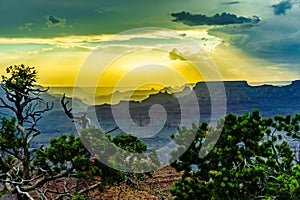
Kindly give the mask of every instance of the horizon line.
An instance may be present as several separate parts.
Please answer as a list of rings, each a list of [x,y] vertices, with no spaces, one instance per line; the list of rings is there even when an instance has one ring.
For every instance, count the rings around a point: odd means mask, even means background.
[[[233,80],[215,81],[200,81],[196,83],[186,83],[185,85],[179,86],[166,86],[163,88],[178,88],[183,87],[187,85],[194,85],[199,83],[203,83],[222,82],[246,82],[248,85],[253,86],[269,85],[278,86],[282,86],[289,85],[296,81],[300,81],[300,79],[295,79],[293,80],[283,80],[275,81],[277,80],[268,81],[270,80],[262,81],[256,81],[238,80]],[[84,86],[66,85],[52,85],[38,84],[37,86],[53,88],[55,87],[60,88],[69,88],[73,87],[88,88],[114,88],[114,86],[96,86],[98,87],[92,86]],[[118,86],[118,88],[128,88],[137,87],[134,85],[130,86]],[[277,83],[286,83],[284,84],[275,84]],[[152,88],[150,87],[144,87],[147,88]]]

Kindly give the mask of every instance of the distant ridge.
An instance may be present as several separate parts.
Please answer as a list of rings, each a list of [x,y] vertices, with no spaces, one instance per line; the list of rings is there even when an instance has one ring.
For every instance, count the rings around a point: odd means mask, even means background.
[[[259,109],[263,117],[272,117],[279,114],[282,115],[300,113],[300,80],[294,80],[290,85],[280,86],[265,85],[255,86],[251,86],[245,81],[224,81],[224,86],[226,91],[227,109],[226,113],[242,114],[246,112],[250,112],[254,109]],[[172,95],[163,90],[157,93],[149,95],[149,97],[140,101],[129,101],[130,109],[130,113],[133,118],[133,121],[140,125],[147,125],[149,118],[149,107],[154,104],[158,104],[165,107],[169,115],[169,119],[167,126],[174,129],[165,129],[166,133],[164,137],[159,141],[163,141],[169,138],[169,134],[174,133],[180,117],[180,108],[177,99]],[[42,97],[48,102],[54,102],[55,106],[54,110],[46,113],[40,122],[39,127],[42,132],[41,136],[36,143],[38,144],[46,142],[50,138],[62,133],[76,133],[76,129],[70,119],[66,117],[60,105],[61,94],[46,94]],[[99,123],[104,130],[109,130],[115,127],[116,125],[112,116],[111,109],[118,105],[103,104],[93,106],[85,104],[79,99],[75,99],[75,106],[81,108],[89,115],[95,107],[98,119],[96,123]],[[194,88],[200,107],[201,120],[206,121],[210,119],[210,96],[205,84],[214,84],[217,82],[198,82]],[[189,94],[189,90],[183,87],[182,96]],[[129,102],[125,100],[120,103]],[[4,97],[1,91],[0,96]],[[5,110],[0,111],[5,114]],[[61,88],[61,92],[65,91]],[[119,129],[116,133],[120,133]]]
[[[227,81],[223,82],[226,91],[227,113],[243,114],[245,112],[250,112],[254,109],[259,109],[264,117],[270,117],[279,114],[285,115],[288,114],[294,114],[300,112],[300,80],[295,80],[290,85],[280,86],[265,85],[255,86],[251,86],[245,81]],[[133,101],[129,101],[130,105],[133,110],[147,110],[151,105],[158,104],[165,106],[168,113],[168,106],[171,112],[179,108],[178,102],[173,95],[165,92],[160,92],[148,96],[150,97],[139,102]],[[206,85],[212,85],[218,82],[199,82],[193,89],[197,96],[201,111],[203,115],[207,114],[209,118],[211,104],[209,91]],[[103,116],[112,117],[110,112],[108,111],[121,104],[127,101],[125,100],[115,105],[106,104],[104,105],[96,105],[96,110]],[[92,109],[95,106],[91,106],[88,111]],[[185,95],[189,95],[187,91]],[[146,111],[145,115],[149,115]]]
[[[73,96],[79,98],[87,104],[91,105],[110,104],[118,104],[121,100],[130,101],[142,101],[156,94],[161,93],[170,93],[170,90],[177,91],[175,92],[180,93],[185,90],[185,94],[187,92],[188,88],[190,88],[200,84],[212,84],[220,81],[209,81],[207,82],[199,82],[195,84],[187,84],[181,87],[169,88],[171,87],[166,87],[160,90],[155,89],[151,88],[140,90],[133,91],[131,88],[119,88],[112,93],[113,89],[112,87],[100,87],[96,88],[96,95],[95,92],[95,88],[91,87],[84,87],[84,88],[68,86],[66,87],[50,87],[49,93],[52,95],[57,96],[61,95],[65,93],[69,98]],[[258,82],[236,81],[223,81],[224,85],[233,84],[237,84],[241,86],[242,83],[245,86],[254,87],[265,86],[282,87],[295,84],[299,84],[299,79],[294,81]],[[73,92],[74,87],[76,92],[74,94]],[[112,102],[112,96],[115,99]],[[181,94],[184,95],[184,93]]]

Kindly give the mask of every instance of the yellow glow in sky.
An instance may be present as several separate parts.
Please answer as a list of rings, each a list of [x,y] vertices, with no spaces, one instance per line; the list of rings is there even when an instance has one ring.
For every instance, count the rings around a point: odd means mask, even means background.
[[[79,71],[91,52],[104,40],[111,37],[113,35],[102,34],[104,35],[78,36],[71,36],[51,38],[0,38],[0,55],[2,59],[0,61],[0,71],[2,75],[6,67],[16,64],[23,64],[37,67],[39,74],[39,78],[38,83],[45,86],[73,86]],[[178,60],[170,60],[168,53],[162,50],[157,45],[157,48],[143,50],[136,48],[134,51],[126,53],[111,63],[101,78],[98,83],[99,86],[112,87],[119,83],[119,87],[124,87],[131,86],[140,87],[143,82],[148,86],[152,84],[165,85],[165,87],[183,85],[187,83],[194,83],[203,80],[202,78],[192,65],[187,62]],[[299,78],[296,75],[279,66],[275,63],[271,63],[265,60],[256,58],[250,55],[246,55],[242,50],[230,45],[226,42],[226,35],[214,36],[207,34],[207,28],[198,29],[177,30],[178,35],[185,34],[185,38],[193,39],[203,48],[207,51],[220,73],[222,80],[245,80],[249,82],[262,81],[269,81],[292,80]],[[161,34],[153,32],[147,35],[148,38],[154,39],[160,39],[165,36],[168,37],[168,32]],[[122,35],[119,42],[128,40],[139,37],[138,35]],[[86,70],[87,83],[90,75],[95,72]],[[144,41],[147,42],[147,38],[140,38]],[[182,48],[183,53],[185,48]]]
[[[191,83],[195,83],[203,80],[201,76],[194,66],[189,63],[185,61],[175,60],[169,60],[169,52],[157,49],[136,49],[136,50],[129,52],[115,60],[106,70],[102,76],[99,81],[98,86],[107,87],[116,87],[116,90],[120,90],[125,87],[134,89],[138,87],[139,89],[147,88],[151,85],[156,89],[160,89],[163,87],[178,87]]]
[[[209,53],[212,59],[219,71],[222,77],[222,81],[241,80],[245,80],[249,82],[255,82],[268,81],[273,82],[280,81],[293,80],[297,79],[297,74],[295,74],[282,68],[276,64],[261,59],[255,58],[245,54],[241,49],[238,49],[232,46],[220,45]]]

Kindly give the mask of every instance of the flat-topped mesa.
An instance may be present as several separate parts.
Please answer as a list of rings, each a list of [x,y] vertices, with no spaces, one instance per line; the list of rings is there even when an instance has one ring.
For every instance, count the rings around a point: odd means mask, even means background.
[[[245,112],[249,112],[253,109],[260,109],[262,113],[266,113],[270,117],[272,113],[277,114],[276,110],[281,110],[280,114],[300,111],[300,109],[296,109],[300,106],[300,93],[298,93],[300,86],[300,81],[293,81],[291,85],[281,86],[262,85],[260,86],[251,86],[245,81],[225,81],[223,82],[226,93],[227,107],[227,112],[241,113]],[[159,92],[159,93],[150,95],[148,98],[140,102],[131,101],[129,102],[132,113],[133,112],[143,113],[148,116],[148,112],[143,112],[148,110],[151,105],[156,104],[163,105],[167,109],[177,110],[178,102],[175,96],[166,92]],[[210,100],[211,96],[210,89],[214,91],[214,87],[219,85],[222,82],[199,82],[193,89],[197,96],[199,105],[205,107],[209,107],[211,103]],[[103,105],[97,105],[96,107],[98,112],[107,112],[111,107],[107,104]],[[187,91],[186,95],[190,95]],[[122,102],[116,105],[124,103]],[[292,106],[290,102],[293,102]]]

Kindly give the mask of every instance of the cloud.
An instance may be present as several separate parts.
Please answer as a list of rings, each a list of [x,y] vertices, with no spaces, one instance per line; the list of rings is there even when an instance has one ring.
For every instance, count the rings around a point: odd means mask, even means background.
[[[185,58],[180,55],[182,54],[178,51],[179,50],[175,48],[170,52],[169,53],[169,59],[172,60],[186,61],[186,59]]]
[[[47,26],[48,28],[55,27],[60,27],[65,28],[67,23],[67,19],[65,18],[60,18],[56,16],[52,15],[48,15],[46,16],[47,22]]]
[[[46,38],[14,38],[0,37],[0,48],[3,44],[3,46],[9,46],[7,45],[16,46],[21,46],[21,47],[26,45],[33,46],[43,46],[37,48],[40,49],[44,46],[49,47],[54,47],[66,49],[69,48],[83,48],[91,50],[95,49],[98,43],[99,43],[106,39],[111,37],[112,36],[108,34],[104,34],[102,35],[97,35],[75,36],[66,36],[62,37]],[[28,49],[28,47],[25,48]]]
[[[263,23],[259,23],[259,26],[254,26],[246,30],[242,25],[234,25],[218,27],[210,30],[209,33],[214,36],[223,38],[225,44],[229,46],[236,46],[252,58],[257,58],[262,59],[276,66],[279,66],[280,70],[285,69],[292,73],[297,77],[300,77],[299,69],[300,57],[300,30],[298,26],[295,26],[295,19],[299,19],[300,15],[300,7],[294,6],[285,17],[279,17],[271,12],[270,14]],[[288,75],[287,77],[282,77],[282,79],[290,80]],[[295,5],[299,1],[291,1]],[[266,8],[270,11],[270,7],[266,6]]]
[[[50,47],[48,48],[42,48],[35,50],[17,50],[11,51],[18,54],[34,55],[38,55],[37,54],[45,52],[54,50],[54,47]]]
[[[188,12],[182,11],[183,12],[176,13],[172,13],[171,16],[176,18],[171,21],[177,22],[181,22],[184,24],[192,26],[199,25],[218,25],[237,24],[241,24],[248,23],[257,24],[260,20],[259,18],[255,16],[251,18],[243,17],[238,17],[234,14],[227,13],[223,12],[222,14],[215,14],[214,16],[210,17],[200,14],[192,14]]]
[[[223,5],[228,5],[239,4],[242,2],[238,1],[233,1],[229,2],[225,2],[221,3]]]
[[[283,1],[277,4],[273,4],[272,6],[274,14],[275,15],[285,15],[287,10],[290,10],[292,8],[293,4],[291,1],[292,0],[286,0],[288,1]]]
[[[17,27],[20,31],[32,31],[32,29],[33,23],[25,23],[24,25]]]

